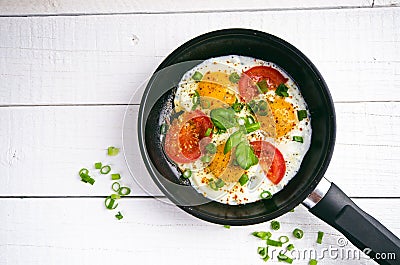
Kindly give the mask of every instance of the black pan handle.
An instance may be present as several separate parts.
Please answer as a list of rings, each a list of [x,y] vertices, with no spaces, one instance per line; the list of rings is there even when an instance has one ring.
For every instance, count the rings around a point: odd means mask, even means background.
[[[400,239],[398,238],[378,221],[363,211],[341,190],[333,183],[331,183],[323,178],[321,182],[317,187],[315,191],[309,195],[303,203],[306,207],[310,208],[309,211],[319,218],[332,226],[338,230],[351,242],[358,248],[370,257],[380,264],[400,265]]]

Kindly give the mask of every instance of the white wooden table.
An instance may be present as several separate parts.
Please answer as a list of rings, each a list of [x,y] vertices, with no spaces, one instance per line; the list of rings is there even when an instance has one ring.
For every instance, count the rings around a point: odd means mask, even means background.
[[[239,1],[235,0],[211,1],[123,1],[68,0],[28,1],[0,0],[0,264],[156,264],[263,264],[255,250],[261,242],[249,235],[254,230],[269,230],[269,223],[228,229],[196,219],[177,208],[150,196],[163,196],[159,191],[145,192],[133,181],[122,155],[111,158],[105,154],[109,145],[122,146],[123,115],[128,108],[129,123],[126,130],[132,134],[132,142],[127,151],[127,158],[137,162],[133,169],[136,177],[149,180],[138,150],[136,135],[136,120],[141,91],[133,98],[134,105],[128,105],[131,95],[173,49],[195,36],[213,30],[232,27],[252,28],[271,33],[288,41],[305,53],[320,70],[331,90],[337,113],[337,141],[334,155],[326,176],[338,185],[364,209],[400,237],[400,179],[400,0],[305,1]],[[341,234],[299,207],[293,212],[281,217],[281,234],[289,234],[296,226],[305,230],[305,238],[293,242],[298,249],[336,246]],[[114,170],[121,173],[124,183],[132,187],[132,195],[121,200],[118,209],[125,215],[121,221],[116,220],[114,213],[104,208],[104,197],[111,193],[109,177],[98,177],[94,187],[78,181],[77,171],[82,167],[91,167],[94,161],[109,162]],[[318,264],[375,264],[367,259],[339,261],[327,257]],[[316,246],[315,237],[318,230],[325,231],[324,244]],[[298,260],[295,264],[308,264],[308,260]]]

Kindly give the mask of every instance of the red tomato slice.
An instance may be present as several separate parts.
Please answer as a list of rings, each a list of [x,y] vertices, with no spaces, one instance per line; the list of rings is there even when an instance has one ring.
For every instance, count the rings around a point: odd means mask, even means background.
[[[254,141],[250,143],[254,149],[255,155],[259,158],[259,162],[269,180],[274,184],[278,184],[284,176],[286,170],[286,166],[285,161],[281,152],[275,147],[271,143],[264,141]]]
[[[204,143],[210,143],[212,132],[206,138],[205,134],[209,127],[212,131],[213,126],[211,119],[202,112],[198,110],[190,112],[185,113],[178,119],[174,120],[169,129],[166,136],[164,149],[170,159],[177,163],[189,163],[195,161],[200,157],[202,152],[201,147],[204,148]]]
[[[283,76],[278,70],[269,66],[256,66],[251,68],[243,73],[239,82],[239,93],[245,100],[247,102],[249,101],[260,93],[256,85],[259,81],[265,80],[269,88],[275,90],[279,85],[288,81],[288,79]]]

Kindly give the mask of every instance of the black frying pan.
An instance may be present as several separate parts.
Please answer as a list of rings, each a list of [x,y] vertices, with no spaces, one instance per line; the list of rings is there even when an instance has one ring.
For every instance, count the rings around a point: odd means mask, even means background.
[[[334,184],[323,178],[333,152],[336,128],[334,107],[328,88],[321,75],[309,59],[292,45],[272,35],[263,32],[245,29],[227,29],[204,34],[185,43],[170,54],[160,65],[146,87],[139,110],[138,131],[140,148],[145,164],[154,181],[167,197],[185,211],[201,219],[218,224],[239,225],[255,224],[273,219],[289,211],[302,202],[314,214],[343,233],[354,245],[365,251],[369,256],[374,257],[376,253],[395,253],[397,259],[376,260],[381,264],[400,264],[400,240],[375,219],[364,212],[358,207]],[[174,89],[184,73],[205,59],[232,54],[252,57],[275,63],[284,69],[297,83],[311,113],[312,136],[311,145],[296,176],[284,188],[270,199],[237,206],[223,204],[206,199],[180,178],[180,174],[164,154],[159,132],[164,118],[170,114]],[[177,65],[173,70],[169,70],[169,66]]]

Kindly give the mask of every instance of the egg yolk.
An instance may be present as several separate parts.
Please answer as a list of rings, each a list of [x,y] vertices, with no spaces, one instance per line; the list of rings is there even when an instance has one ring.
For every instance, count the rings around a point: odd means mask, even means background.
[[[276,137],[279,138],[285,136],[289,132],[296,126],[297,120],[294,108],[292,104],[288,102],[282,97],[276,96],[273,101],[269,101],[269,106],[271,110],[275,124]]]
[[[207,72],[202,79],[198,84],[197,90],[200,96],[206,99],[209,98],[217,99],[216,100],[226,104],[231,105],[236,101],[236,97],[234,92],[229,88],[233,85],[229,80],[228,74],[221,72]],[[221,107],[216,105],[221,105],[219,104],[212,104],[216,107]]]

